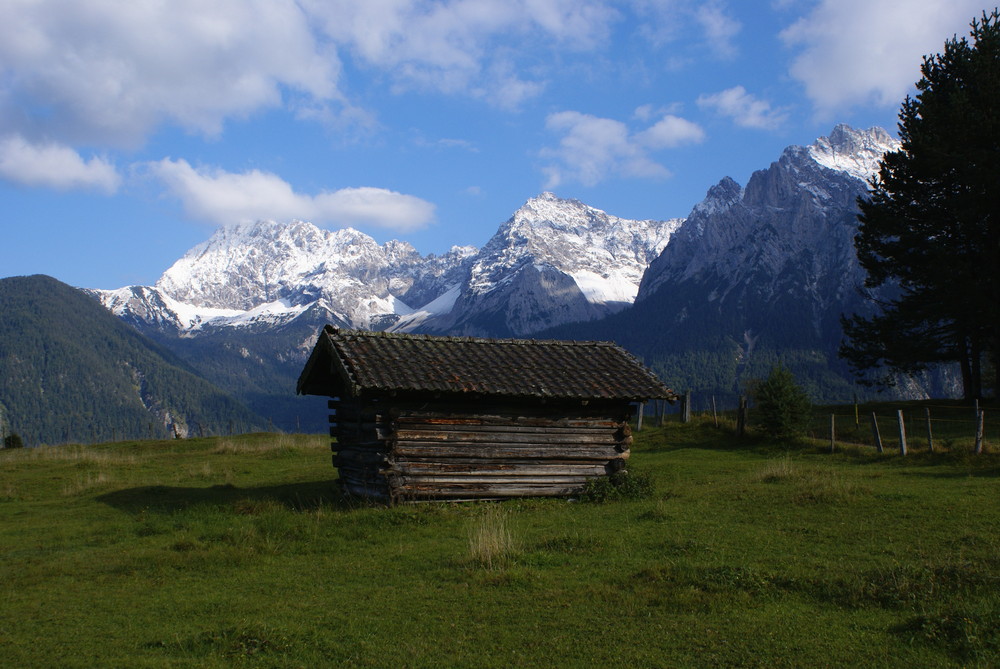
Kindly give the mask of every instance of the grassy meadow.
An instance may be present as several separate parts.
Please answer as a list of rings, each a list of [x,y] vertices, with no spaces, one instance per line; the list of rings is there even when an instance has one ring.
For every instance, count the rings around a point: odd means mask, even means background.
[[[633,446],[632,469],[655,483],[651,497],[605,501],[535,499],[492,503],[422,504],[388,508],[341,500],[336,491],[326,437],[273,434],[0,451],[0,666],[257,667],[761,666],[1000,666],[1000,454],[968,455],[971,440],[951,439],[951,452],[876,455],[870,446],[841,444],[831,456],[827,437],[784,446],[734,435],[707,416],[642,430]]]

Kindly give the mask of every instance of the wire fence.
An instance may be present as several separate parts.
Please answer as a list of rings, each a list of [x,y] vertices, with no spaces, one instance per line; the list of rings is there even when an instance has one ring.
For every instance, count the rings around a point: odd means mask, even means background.
[[[832,450],[839,444],[867,446],[889,452],[896,450],[904,454],[911,451],[950,451],[956,449],[969,449],[978,452],[988,451],[1000,436],[1000,407],[995,400],[988,404],[941,401],[902,401],[898,402],[862,403],[815,408],[808,436],[818,439],[829,439]],[[647,403],[642,413],[645,424],[652,426],[678,421],[684,422],[695,417],[714,421],[716,426],[740,425],[739,400],[732,397],[690,392],[673,405],[660,401]],[[751,421],[754,408],[751,403],[744,411],[742,419]]]

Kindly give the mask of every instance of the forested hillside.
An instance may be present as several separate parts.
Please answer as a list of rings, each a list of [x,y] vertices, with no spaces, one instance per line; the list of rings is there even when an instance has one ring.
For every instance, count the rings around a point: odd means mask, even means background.
[[[48,276],[35,276],[0,279],[0,398],[10,430],[21,435],[27,444],[102,441],[130,438],[218,434],[266,427],[266,423],[240,403],[199,376],[176,357],[120,321],[89,296]]]

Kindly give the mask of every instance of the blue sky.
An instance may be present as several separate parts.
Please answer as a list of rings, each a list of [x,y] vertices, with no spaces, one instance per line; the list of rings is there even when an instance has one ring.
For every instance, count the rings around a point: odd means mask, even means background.
[[[662,219],[685,216],[715,182],[727,175],[742,183],[792,144],[808,144],[842,122],[861,128],[879,125],[893,132],[900,103],[918,78],[922,55],[939,52],[953,34],[964,35],[986,6],[965,0],[706,0],[299,0],[0,0],[0,277],[44,273],[76,286],[98,288],[152,283],[185,252],[219,227],[249,219],[306,220],[326,228],[353,226],[379,240],[406,239],[423,253],[441,253],[456,244],[482,245],[525,200],[547,189],[622,217]]]

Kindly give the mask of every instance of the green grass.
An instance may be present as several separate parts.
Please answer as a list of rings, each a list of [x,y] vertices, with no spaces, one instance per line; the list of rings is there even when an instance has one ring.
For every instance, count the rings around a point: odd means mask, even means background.
[[[823,438],[791,445],[744,439],[699,420],[639,432],[633,450],[631,468],[655,484],[652,495],[596,503],[562,500],[519,500],[495,504],[420,504],[390,508],[342,501],[335,489],[326,438],[274,435],[0,451],[0,666],[254,667],[765,666],[995,666],[1000,664],[1000,456],[947,453],[878,456],[867,446],[846,446],[831,456]]]

